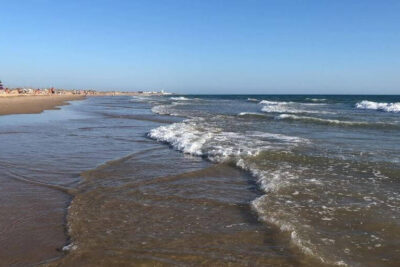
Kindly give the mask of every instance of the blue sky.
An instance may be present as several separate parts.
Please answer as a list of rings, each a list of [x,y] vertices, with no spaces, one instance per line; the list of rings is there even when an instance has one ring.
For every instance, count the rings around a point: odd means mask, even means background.
[[[335,0],[302,1],[298,0],[254,1],[183,0],[145,1],[53,1],[49,0],[13,1],[0,0],[0,79],[8,86],[18,86],[80,88],[135,90],[163,89],[180,93],[309,93],[400,94],[400,1],[394,0]]]

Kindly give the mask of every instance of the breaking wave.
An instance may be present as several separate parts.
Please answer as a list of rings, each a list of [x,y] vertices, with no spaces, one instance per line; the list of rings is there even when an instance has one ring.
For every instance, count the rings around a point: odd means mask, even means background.
[[[217,127],[207,125],[204,120],[200,118],[190,119],[180,123],[176,123],[166,126],[161,126],[151,130],[148,134],[149,137],[160,141],[168,143],[176,149],[185,153],[200,156],[204,156],[213,161],[219,162],[236,157],[257,155],[260,151],[267,150],[284,146],[307,142],[308,140],[298,137],[288,136],[280,134],[269,133],[252,131],[244,133],[230,132],[223,131]]]
[[[264,117],[265,119],[266,115],[265,114],[256,112],[241,112],[237,115],[239,116],[243,116],[256,117]]]
[[[323,98],[306,98],[307,101],[316,102],[324,102],[328,100],[324,98]]]
[[[311,107],[315,106],[324,105],[325,104],[307,103],[287,102],[283,101],[277,102],[279,101],[273,101],[263,100],[258,103],[264,105],[261,109],[262,112],[269,113],[304,113],[325,114],[331,114],[332,112],[325,111],[321,110],[317,110],[309,109]]]
[[[252,207],[262,220],[275,225],[290,238],[292,244],[304,253],[330,265],[347,266],[360,261],[359,253],[367,243],[370,248],[378,248],[382,245],[373,236],[366,235],[354,238],[354,231],[348,228],[346,215],[356,218],[368,216],[373,219],[381,211],[395,206],[388,206],[398,195],[382,194],[382,198],[370,205],[368,198],[359,199],[359,195],[351,195],[352,186],[368,188],[371,181],[377,184],[379,179],[385,179],[371,164],[361,165],[356,161],[358,154],[340,157],[328,157],[323,154],[317,157],[311,156],[307,153],[312,146],[319,146],[318,142],[310,142],[308,139],[285,134],[302,135],[300,131],[294,131],[298,125],[307,129],[313,124],[341,127],[359,127],[372,129],[391,128],[400,128],[399,122],[394,120],[378,120],[380,118],[362,117],[353,109],[357,116],[351,117],[348,102],[340,105],[325,103],[326,99],[310,98],[303,102],[258,100],[259,106],[241,102],[241,106],[233,105],[232,111],[223,115],[212,113],[202,117],[196,114],[185,121],[159,127],[149,131],[147,136],[158,141],[167,143],[175,149],[187,154],[203,157],[213,162],[227,162],[251,173],[266,194],[252,201]],[[381,110],[388,112],[398,112],[396,107],[399,103],[380,103],[368,101],[357,102],[357,108]],[[342,250],[331,247],[333,243],[350,245],[351,251],[347,249]],[[164,112],[174,106],[155,107],[155,111]],[[282,123],[277,120],[300,122],[295,124]],[[371,156],[361,152],[359,157],[367,159]],[[274,133],[276,124],[281,127],[279,133]],[[375,231],[382,236],[382,240],[386,238],[384,232]],[[318,116],[321,114],[334,114],[335,116]],[[373,210],[371,205],[379,205],[383,205]],[[213,104],[211,111],[215,108],[219,104]],[[246,101],[255,102],[252,98]],[[346,109],[340,110],[343,105]],[[345,234],[335,235],[340,232]]]
[[[276,115],[275,119],[282,120],[291,120],[295,121],[296,120],[304,122],[309,122],[319,124],[331,125],[342,126],[365,127],[378,128],[376,127],[393,128],[399,128],[400,126],[400,125],[395,124],[391,123],[375,122],[353,121],[346,121],[335,119],[325,119],[316,117],[306,116],[301,116],[290,114],[281,114],[277,116]]]
[[[185,97],[181,96],[182,97],[173,97],[169,98],[172,100],[179,101],[187,101],[191,99]]]
[[[154,113],[161,115],[175,115],[171,113],[170,110],[171,107],[175,105],[172,104],[170,105],[158,105],[151,108],[151,111]]]
[[[262,159],[266,156],[272,159],[279,157],[287,158],[297,161],[302,159],[295,159],[291,155],[289,147],[296,147],[297,145],[309,142],[307,139],[279,134],[262,132],[247,132],[242,134],[234,132],[224,132],[221,128],[207,126],[205,120],[197,118],[152,129],[148,134],[149,137],[158,141],[168,143],[174,148],[188,154],[205,157],[214,162],[232,162],[238,167],[251,173],[257,180],[263,190],[269,193],[258,198],[252,202],[253,209],[260,215],[261,219],[278,226],[282,231],[290,233],[291,242],[306,254],[317,258],[323,262],[335,265],[347,265],[339,260],[329,260],[318,254],[319,250],[315,244],[308,239],[307,233],[302,229],[301,224],[293,224],[290,219],[278,214],[276,210],[266,213],[265,203],[274,203],[274,206],[281,205],[288,205],[288,203],[283,203],[279,200],[269,200],[275,198],[280,195],[279,190],[285,190],[295,185],[299,178],[297,174],[291,170],[292,166],[285,164],[279,159],[279,164],[271,168],[265,168],[257,162],[258,158]],[[314,179],[310,179],[309,183],[313,184],[317,184],[320,182]],[[299,194],[295,192],[294,195]]]
[[[274,105],[284,104],[293,103],[291,102],[277,101],[273,101],[263,100],[259,102],[259,104]]]
[[[279,164],[271,169],[265,168],[257,163],[258,157],[262,158],[266,156],[272,159],[275,157],[292,157],[294,156],[285,156],[291,154],[287,148],[310,142],[306,139],[298,137],[272,133],[258,132],[248,132],[241,134],[233,132],[225,132],[216,127],[206,126],[205,121],[198,118],[153,129],[148,133],[149,137],[158,141],[168,143],[174,148],[188,154],[205,157],[214,162],[232,162],[238,167],[251,173],[257,180],[263,190],[270,193],[252,201],[252,208],[260,215],[261,219],[278,226],[282,231],[290,233],[291,242],[306,254],[314,257],[323,262],[335,265],[346,265],[343,261],[337,260],[327,259],[320,255],[318,247],[307,238],[309,238],[300,225],[291,223],[290,218],[286,218],[279,215],[274,211],[266,214],[265,203],[271,203],[270,197],[275,198],[280,195],[279,190],[284,190],[293,186],[299,178],[296,172],[291,171],[291,166],[286,164],[282,164],[280,159]],[[275,200],[274,205],[288,205],[288,203],[280,203],[280,200]],[[319,184],[318,180],[310,179],[309,183],[314,184]],[[297,190],[293,195],[298,195]],[[287,147],[282,151],[283,146]],[[301,159],[294,159],[297,161]]]
[[[400,112],[400,102],[391,103],[377,102],[376,102],[364,100],[363,101],[356,103],[356,108],[359,109],[379,110],[380,111],[397,113]]]

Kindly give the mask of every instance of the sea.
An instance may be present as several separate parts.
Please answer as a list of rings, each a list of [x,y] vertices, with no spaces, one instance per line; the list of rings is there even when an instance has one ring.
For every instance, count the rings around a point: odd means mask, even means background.
[[[0,248],[9,248],[15,240],[29,240],[24,251],[18,252],[18,245],[2,258],[17,266],[44,264],[50,266],[170,266],[400,266],[400,96],[350,95],[167,95],[163,96],[137,96],[91,97],[41,114],[0,116],[0,176],[5,181],[0,188],[0,195],[3,199]],[[37,251],[46,246],[52,251],[37,258],[29,254],[33,246]]]

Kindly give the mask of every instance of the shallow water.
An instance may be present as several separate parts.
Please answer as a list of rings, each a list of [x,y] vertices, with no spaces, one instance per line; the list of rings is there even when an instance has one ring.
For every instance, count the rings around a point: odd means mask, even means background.
[[[0,224],[2,231],[1,248],[11,247],[7,253],[0,254],[0,261],[18,266],[34,265],[43,262],[56,266],[161,265],[308,266],[328,265],[371,266],[397,266],[400,261],[400,189],[400,112],[397,108],[398,96],[182,96],[178,97],[108,97],[90,98],[43,114],[0,116],[0,177],[3,181],[0,190],[3,215]]]
[[[281,234],[289,237],[291,247],[300,252],[306,257],[313,258],[322,264],[360,266],[397,266],[400,261],[400,209],[400,96],[302,96],[188,96],[180,98],[161,99],[152,109],[155,113],[187,117],[183,122],[157,128],[150,131],[149,137],[168,143],[174,148],[185,153],[204,157],[215,163],[227,162],[251,173],[265,193],[252,201],[252,208],[263,221],[280,229]]]

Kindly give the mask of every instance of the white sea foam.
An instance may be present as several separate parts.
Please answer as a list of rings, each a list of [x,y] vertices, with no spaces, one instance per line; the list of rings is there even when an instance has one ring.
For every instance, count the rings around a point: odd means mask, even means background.
[[[356,108],[359,109],[364,109],[377,110],[387,112],[392,112],[396,113],[400,112],[400,102],[391,103],[377,102],[376,102],[364,100],[363,101],[356,103]]]
[[[168,115],[170,114],[168,108],[172,105],[157,105],[159,106],[155,106],[151,108],[151,111],[154,113],[162,115]]]
[[[279,219],[279,215],[275,217],[274,213],[270,213],[266,212],[263,204],[267,199],[269,195],[264,195],[251,202],[253,208],[256,212],[260,214],[262,220],[266,222],[277,226],[282,232],[286,232],[290,233],[291,242],[299,248],[304,253],[308,255],[313,256],[319,259],[323,262],[325,262],[325,260],[312,250],[312,246],[310,243],[304,240],[300,237],[296,231],[297,226],[296,228],[293,224],[286,220]]]
[[[282,145],[286,146],[286,152],[288,147],[310,141],[303,138],[281,134],[252,131],[241,133],[224,131],[220,128],[207,124],[206,120],[200,118],[196,118],[173,124],[152,129],[148,134],[148,136],[159,141],[166,142],[176,149],[189,154],[206,157],[212,161],[217,162],[221,162],[228,159],[236,164],[239,168],[249,171],[257,180],[263,190],[268,193],[253,201],[252,206],[259,214],[262,219],[270,223],[277,225],[282,231],[289,232],[292,243],[305,253],[320,259],[323,262],[336,265],[345,265],[345,263],[338,261],[331,261],[324,258],[320,255],[318,250],[311,241],[308,241],[308,236],[304,234],[305,230],[301,224],[297,225],[297,221],[290,219],[291,213],[281,214],[285,211],[281,210],[275,212],[265,208],[263,201],[271,201],[275,194],[280,195],[280,189],[291,188],[299,179],[298,175],[289,164],[281,163],[274,169],[264,169],[260,167],[254,157],[258,155],[262,152],[268,153],[279,147],[278,150],[282,150]],[[298,192],[292,196],[298,196]],[[275,144],[279,143],[280,147]],[[281,197],[285,198],[285,194]]]
[[[255,132],[249,132],[248,131],[247,136],[259,137],[264,138],[270,138],[287,142],[295,143],[299,143],[301,142],[306,143],[304,142],[309,142],[307,139],[293,136],[288,136],[286,135],[273,133],[263,132],[253,131]]]
[[[264,114],[256,112],[241,112],[237,115],[242,116],[251,115],[255,115],[264,116],[262,115],[266,116]]]
[[[260,104],[273,105],[277,105],[290,103],[291,102],[277,101],[273,101],[263,100],[258,103]]]
[[[203,132],[197,129],[196,122],[186,122],[181,123],[176,123],[166,126],[161,126],[157,128],[153,129],[148,133],[149,137],[153,138],[159,141],[166,142],[170,144],[175,148],[185,153],[200,156],[204,155],[203,148],[206,141],[211,138],[213,134],[210,132]]]
[[[171,104],[165,105],[161,105],[153,106],[151,109],[152,112],[161,115],[167,115],[176,116],[180,116],[182,115],[175,111],[174,112],[173,107],[182,104],[178,102],[172,102]]]
[[[182,97],[173,97],[169,98],[172,100],[179,101],[187,101],[191,99],[185,97],[181,96]]]
[[[73,243],[71,243],[67,245],[63,247],[62,246],[62,251],[72,251],[77,249],[79,247]]]
[[[260,185],[265,192],[278,190],[282,186],[289,185],[291,180],[298,178],[288,170],[279,169],[274,171],[269,170],[267,171],[259,169],[256,164],[250,162],[247,159],[257,155],[263,151],[270,151],[283,149],[287,150],[300,144],[309,143],[308,139],[280,134],[255,131],[249,131],[242,133],[230,132],[222,131],[222,129],[208,125],[203,119],[197,118],[165,126],[161,126],[150,131],[148,136],[159,141],[168,143],[176,149],[189,154],[206,157],[210,160],[216,162],[222,162],[228,160],[233,161],[240,168],[250,172],[253,176],[257,178]]]
[[[321,111],[309,110],[302,109],[294,107],[291,107],[286,104],[271,104],[269,105],[263,106],[261,109],[261,111],[268,113],[318,113],[322,114],[326,112]]]
[[[305,116],[300,116],[289,114],[281,114],[274,118],[279,119],[286,119],[299,120],[315,122],[320,123],[344,125],[366,125],[370,124],[368,122],[350,121],[344,121],[333,119],[324,119],[315,117]]]
[[[247,171],[251,173],[255,177],[256,177],[259,184],[262,189],[266,192],[276,191],[282,187],[290,185],[290,181],[299,178],[295,174],[283,168],[275,170],[262,170],[256,166],[256,164],[248,162],[246,159],[241,158],[237,161],[236,165],[242,169]]]
[[[206,124],[203,119],[197,118],[152,129],[148,134],[148,136],[159,141],[170,143],[176,149],[189,154],[208,157],[211,161],[223,161],[229,158],[236,157],[257,155],[261,151],[276,148],[282,148],[282,146],[291,146],[308,141],[302,138],[271,133],[259,132],[246,132],[242,133],[222,131],[220,128],[212,126]]]
[[[252,102],[257,102],[260,100],[253,98],[247,98],[247,101]]]
[[[257,180],[261,187],[267,194],[254,201],[252,205],[262,219],[277,226],[290,237],[291,243],[305,253],[312,256],[329,265],[352,265],[353,250],[348,256],[331,245],[333,242],[339,244],[343,237],[331,235],[327,227],[341,219],[335,212],[336,205],[334,195],[341,197],[347,192],[340,191],[342,187],[347,188],[345,183],[333,184],[337,179],[330,180],[325,178],[330,175],[334,176],[336,172],[334,168],[329,166],[315,168],[314,161],[319,162],[317,157],[311,164],[308,158],[297,158],[297,153],[302,148],[293,150],[293,155],[286,156],[286,152],[292,155],[290,148],[310,141],[294,136],[263,132],[268,127],[250,127],[246,129],[262,129],[259,131],[245,131],[246,127],[237,127],[229,122],[231,115],[213,115],[202,119],[198,118],[157,128],[150,131],[148,135],[152,138],[168,143],[176,149],[189,154],[206,157],[212,161],[219,162],[226,160],[245,170],[249,171]],[[310,121],[316,123],[338,125],[373,125],[378,123],[370,122],[330,119],[310,114],[292,114],[302,111],[306,113],[322,113],[312,106],[319,105],[329,105],[320,103],[306,103],[263,101],[260,105],[280,108],[293,111],[292,113],[273,114],[276,119],[299,120]],[[360,200],[368,202],[368,209],[380,201],[369,197]],[[339,207],[348,212],[352,212],[360,207]],[[253,115],[261,115],[255,112],[241,112],[238,116]],[[379,240],[374,243],[371,247],[378,247],[383,242]],[[242,123],[246,120],[242,118],[238,120]],[[399,206],[392,204],[395,209]],[[172,107],[166,106],[167,110]],[[179,102],[184,105],[183,101]]]
[[[306,98],[306,100],[314,102],[324,102],[328,99],[322,98]]]
[[[348,264],[342,260],[330,259],[321,255],[319,248],[312,241],[307,238],[308,229],[308,225],[299,224],[294,216],[293,218],[290,213],[284,213],[279,209],[272,211],[264,206],[270,202],[271,195],[267,194],[252,201],[251,205],[253,209],[257,212],[262,220],[266,222],[277,226],[281,231],[289,234],[291,243],[299,249],[305,254],[313,257],[319,260],[323,263],[330,265],[339,266],[348,266]],[[287,173],[284,172],[279,174],[277,172],[275,175],[280,178],[274,178],[280,180],[285,180]]]
[[[317,110],[307,109],[308,107],[306,106],[315,106],[324,105],[326,104],[308,103],[301,103],[291,102],[279,101],[281,102],[264,100],[258,103],[264,105],[261,109],[262,112],[271,113],[305,113],[326,114],[331,114],[332,112]]]
[[[328,104],[324,103],[300,103],[301,105],[308,106],[325,106]]]
[[[290,114],[281,114],[277,116],[276,115],[275,119],[282,120],[297,120],[307,122],[317,123],[321,124],[340,125],[347,126],[352,127],[350,126],[359,127],[379,127],[398,128],[399,126],[398,124],[392,123],[376,122],[354,121],[348,121],[333,119],[325,119],[316,117],[306,116],[301,116]]]

